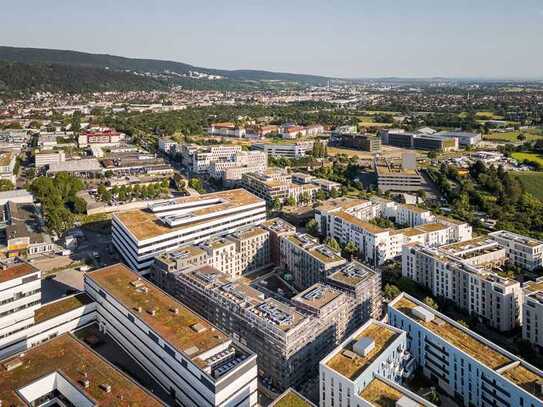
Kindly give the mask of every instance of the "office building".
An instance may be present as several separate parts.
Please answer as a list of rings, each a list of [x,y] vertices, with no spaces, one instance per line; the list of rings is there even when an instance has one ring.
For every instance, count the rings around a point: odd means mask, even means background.
[[[0,406],[75,406],[82,407],[119,405],[157,407],[165,405],[161,401],[70,334],[64,334],[11,358],[0,361]]]
[[[237,189],[203,195],[179,198],[151,205],[147,209],[126,211],[113,214],[112,221],[112,239],[114,245],[128,265],[139,272],[146,272],[157,255],[163,252],[173,250],[181,246],[200,243],[216,236],[222,236],[235,231],[245,226],[257,226],[266,220],[266,209],[265,202],[243,189]]]
[[[407,348],[424,375],[433,380],[440,388],[461,405],[490,406],[527,406],[534,407],[543,405],[543,395],[541,385],[543,378],[543,372],[460,324],[410,296],[403,293],[388,304],[387,316],[389,324],[408,332]]]
[[[56,151],[54,152],[44,152],[35,154],[35,167],[38,168],[54,163],[64,162],[66,159],[64,151]]]
[[[226,137],[232,137],[241,138],[245,137],[246,133],[246,129],[235,124],[230,122],[222,122],[220,123],[213,123],[208,127],[207,131],[208,135]]]
[[[526,270],[532,271],[543,266],[543,241],[535,239],[504,230],[489,233],[489,237],[490,237],[506,248],[508,257],[512,264]]]
[[[453,138],[457,139],[460,146],[475,146],[481,142],[482,138],[481,134],[477,133],[466,132],[460,131],[440,131],[442,132],[435,133],[434,137],[435,136],[447,138]]]
[[[310,140],[306,140],[302,141],[298,141],[289,143],[267,144],[253,144],[251,148],[254,150],[264,151],[268,156],[292,158],[301,158],[312,152],[314,141]],[[319,142],[326,144],[326,140],[322,140]]]
[[[407,168],[392,161],[385,159],[374,160],[374,168],[377,179],[377,184],[379,192],[393,191],[410,192],[417,191],[423,188],[423,179],[419,172],[416,168]]]
[[[257,402],[257,370],[256,355],[242,346],[234,343],[232,339],[205,320],[149,282],[143,280],[126,266],[118,264],[87,273],[84,280],[85,290],[97,303],[98,322],[101,332],[109,334],[128,353],[181,405],[198,407],[226,405],[255,406]]]
[[[470,314],[481,319],[494,328],[500,331],[509,331],[521,324],[522,291],[519,282],[505,277],[501,277],[498,273],[507,261],[506,251],[502,246],[485,236],[470,240],[447,245],[434,249],[413,244],[404,246],[402,254],[402,275],[426,287],[436,296],[448,299]]]
[[[97,128],[82,132],[78,137],[78,143],[79,147],[85,147],[89,145],[111,146],[115,146],[121,144],[125,137],[125,135],[112,129],[104,128]]]
[[[379,152],[381,149],[381,140],[380,138],[370,134],[348,133],[342,133],[332,132],[330,140],[330,144],[334,146],[339,146],[358,150],[372,152]]]
[[[340,254],[335,252],[325,244],[320,244],[318,240],[307,234],[302,234],[299,233],[281,238],[280,243],[280,261],[281,267],[292,275],[294,285],[297,289],[302,290],[320,281],[324,281],[326,277],[333,270],[346,263],[346,259],[342,258]]]

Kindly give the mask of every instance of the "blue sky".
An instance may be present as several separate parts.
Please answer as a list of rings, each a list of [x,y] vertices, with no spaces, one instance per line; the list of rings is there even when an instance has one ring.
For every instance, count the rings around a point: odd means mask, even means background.
[[[543,78],[543,0],[371,0],[288,0],[159,1],[119,0],[106,1],[100,0],[9,1],[0,0],[0,9],[4,11],[0,31],[0,43],[4,45],[69,49],[134,57],[168,59],[208,67],[231,69],[258,69],[348,77],[373,77],[388,76],[425,77],[429,76]]]

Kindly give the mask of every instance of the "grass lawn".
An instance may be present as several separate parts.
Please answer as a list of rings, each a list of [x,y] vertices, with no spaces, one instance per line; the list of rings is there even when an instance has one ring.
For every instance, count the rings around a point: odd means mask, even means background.
[[[539,199],[543,201],[543,172],[533,172],[526,172],[518,173],[516,176],[520,181],[526,191],[534,196]]]
[[[515,152],[513,153],[512,154],[512,158],[516,159],[517,161],[521,162],[524,160],[528,160],[532,161],[537,162],[542,165],[543,165],[543,155],[535,153],[521,152]]]
[[[542,138],[543,136],[540,131],[531,130],[533,131],[515,131],[500,133],[494,132],[483,136],[484,140],[492,141],[513,142],[519,142],[518,137],[519,134],[522,133],[526,136],[526,141],[533,141]]]

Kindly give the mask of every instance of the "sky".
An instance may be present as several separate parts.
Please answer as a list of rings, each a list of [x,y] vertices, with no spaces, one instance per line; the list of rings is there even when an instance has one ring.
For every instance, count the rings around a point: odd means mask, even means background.
[[[110,0],[80,0],[24,1],[0,0],[0,10],[4,11],[0,28],[0,45],[63,49],[134,57],[172,60],[210,68],[233,69],[258,69],[351,78],[376,77],[424,77],[543,78],[543,0],[266,0],[191,0]]]

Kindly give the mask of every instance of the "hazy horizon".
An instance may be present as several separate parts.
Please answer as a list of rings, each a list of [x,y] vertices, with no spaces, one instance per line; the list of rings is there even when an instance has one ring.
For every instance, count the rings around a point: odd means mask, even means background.
[[[195,4],[183,1],[139,2],[120,0],[112,3],[98,0],[91,4],[62,1],[52,3],[32,1],[10,4],[10,17],[0,27],[0,38],[5,46],[58,49],[141,58],[170,60],[207,68],[228,69],[252,69],[358,79],[392,77],[413,79],[439,77],[455,79],[543,79],[543,4],[537,0],[528,0],[517,3],[502,0],[458,1],[453,4],[437,4],[429,0],[418,0],[408,3],[386,0],[376,4],[365,1],[344,1],[338,4],[323,0],[302,0],[271,5],[261,0],[221,2],[209,1],[204,4]]]

